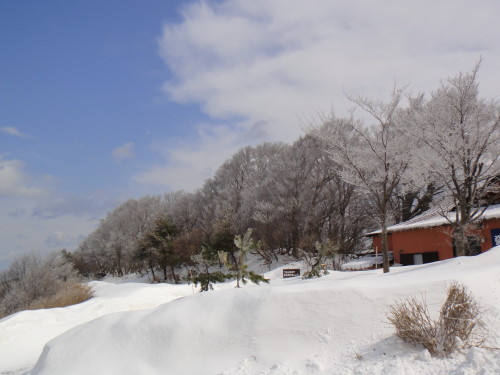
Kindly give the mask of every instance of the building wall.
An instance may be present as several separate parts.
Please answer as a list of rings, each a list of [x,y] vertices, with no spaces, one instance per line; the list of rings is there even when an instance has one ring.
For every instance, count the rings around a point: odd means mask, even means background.
[[[451,238],[448,229],[440,225],[440,227],[434,227],[397,232],[393,233],[392,240],[393,250],[395,262],[400,263],[401,258],[401,254],[413,254],[420,253],[437,252],[439,260],[447,259],[453,257],[453,250]]]
[[[377,251],[377,253],[382,253],[382,237],[379,235],[372,237],[373,245],[373,249]],[[388,251],[393,251],[392,240],[392,234],[388,234]]]
[[[450,230],[448,225],[447,226],[432,227],[395,232],[388,234],[388,245],[389,251],[392,251],[394,255],[394,261],[401,264],[401,254],[413,254],[437,252],[439,260],[449,259],[454,256]],[[483,239],[481,242],[481,251],[483,252],[488,250],[495,245],[494,239],[492,237],[492,230],[500,236],[500,219],[492,219],[483,222],[483,226],[480,233]],[[372,237],[374,249],[377,248],[381,253],[381,235]]]

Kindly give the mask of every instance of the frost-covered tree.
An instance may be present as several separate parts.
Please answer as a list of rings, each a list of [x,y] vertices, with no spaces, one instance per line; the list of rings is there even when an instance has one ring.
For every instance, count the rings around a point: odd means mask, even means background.
[[[394,193],[391,201],[391,205],[394,218],[396,222],[403,222],[411,219],[429,210],[436,196],[442,192],[442,188],[438,187],[435,182],[426,182],[425,179],[420,178],[421,184],[421,188],[415,184],[411,188],[406,187],[401,191],[397,188]]]
[[[360,188],[376,210],[377,217],[382,233],[382,250],[384,261],[384,272],[389,272],[389,262],[387,236],[387,226],[391,222],[390,201],[397,187],[401,188],[411,160],[411,148],[407,138],[403,135],[398,116],[403,94],[402,90],[394,90],[391,100],[387,103],[377,100],[371,100],[359,97],[353,98],[355,103],[375,120],[374,124],[367,126],[361,121],[353,118],[338,118],[333,115],[330,119],[325,119],[323,126],[313,130],[313,134],[325,143],[327,151],[334,162],[341,167],[340,177],[346,182]]]
[[[275,155],[265,179],[262,181],[254,200],[254,215],[256,231],[267,247],[286,249],[288,253],[299,257],[301,247],[312,246],[317,241],[329,239],[337,244],[343,253],[352,253],[361,243],[367,215],[362,209],[364,199],[353,185],[346,184],[338,175],[338,166],[332,163],[321,141],[307,134],[289,146],[284,147]]]
[[[122,204],[108,214],[100,223],[97,229],[86,238],[79,246],[74,255],[75,266],[84,276],[102,277],[107,274],[120,275],[139,270],[134,257],[138,239],[153,227],[156,220],[164,211],[164,201],[158,196],[147,196],[137,200],[131,199]]]
[[[36,253],[29,253],[17,257],[8,269],[0,273],[0,317],[25,309],[29,308],[30,304],[42,298],[56,295],[59,292],[64,289],[69,282],[74,282],[78,280],[78,274],[63,252],[54,252],[44,256]]]
[[[500,175],[500,106],[498,101],[484,99],[479,96],[478,70],[479,62],[470,73],[461,73],[442,82],[440,87],[426,100],[422,94],[411,101],[412,105],[409,111],[407,133],[413,135],[415,143],[419,145],[418,161],[421,169],[420,173],[428,175],[444,186],[440,208],[441,214],[448,219],[453,229],[453,237],[458,255],[469,255],[469,238],[473,236],[476,222],[488,204],[488,197],[494,196],[492,189],[498,189],[499,185],[491,182]]]
[[[241,149],[219,167],[213,178],[206,181],[202,191],[211,215],[206,217],[211,223],[230,222],[231,230],[236,233],[245,231],[249,227],[253,226],[253,212],[255,208],[255,192],[267,175],[270,162],[273,158],[274,154],[280,150],[283,145],[272,143],[265,143],[256,147],[248,146]]]
[[[267,222],[271,231],[271,236],[276,236],[275,240],[279,240],[279,245],[292,252],[297,256],[300,239],[305,230],[307,220],[310,213],[312,195],[317,192],[308,188],[312,167],[304,149],[288,147],[282,149],[276,156],[266,179],[262,182],[261,195],[259,199],[258,212],[253,217],[262,222]]]

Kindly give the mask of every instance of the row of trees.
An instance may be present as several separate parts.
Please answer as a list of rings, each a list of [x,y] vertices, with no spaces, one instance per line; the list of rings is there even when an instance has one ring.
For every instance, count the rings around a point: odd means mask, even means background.
[[[291,145],[267,143],[254,147],[245,147],[220,167],[212,178],[207,180],[201,189],[193,193],[179,192],[127,201],[104,218],[98,228],[82,242],[73,255],[75,266],[86,276],[101,277],[107,274],[121,275],[131,272],[148,272],[152,278],[177,282],[180,278],[178,272],[189,268],[190,272],[200,273],[204,266],[195,256],[204,254],[205,260],[211,260],[211,268],[225,265],[219,259],[218,251],[227,252],[230,263],[237,264],[234,254],[237,250],[234,240],[236,235],[244,235],[249,228],[253,228],[253,237],[260,240],[261,246],[252,248],[251,252],[260,257],[264,263],[270,264],[283,254],[299,257],[303,251],[316,252],[314,242],[330,239],[336,242],[339,254],[350,254],[364,244],[363,232],[372,225],[369,204],[356,188],[342,181],[336,172],[320,140],[308,135]]]
[[[440,87],[427,98],[424,94],[406,95],[403,89],[395,89],[389,102],[375,101],[356,96],[351,100],[375,120],[369,128],[353,117],[339,118],[333,116],[325,121],[324,125],[313,130],[314,134],[326,143],[329,155],[340,167],[340,178],[362,190],[369,198],[376,212],[382,235],[382,248],[384,256],[384,271],[388,272],[389,268],[387,252],[387,227],[393,220],[391,202],[395,195],[401,194],[403,204],[410,203],[407,208],[418,207],[414,198],[425,207],[436,193],[440,199],[434,203],[440,214],[448,220],[453,229],[452,234],[458,255],[468,255],[470,243],[467,239],[474,235],[478,220],[492,198],[497,196],[499,191],[498,177],[500,173],[500,107],[497,101],[479,98],[477,74],[479,67],[479,62],[470,73],[461,73],[442,82]]]
[[[492,193],[493,181],[500,173],[498,156],[500,148],[499,106],[497,102],[480,98],[477,78],[478,64],[470,73],[458,75],[442,82],[440,87],[428,96],[407,94],[404,89],[395,89],[388,103],[357,96],[350,98],[357,107],[367,113],[374,120],[368,123],[356,118],[354,110],[349,117],[326,116],[304,136],[293,144],[266,143],[253,147],[245,147],[230,158],[195,193],[179,192],[128,201],[109,214],[95,231],[79,247],[73,256],[74,265],[84,274],[98,277],[109,273],[119,275],[131,272],[149,272],[153,278],[179,281],[179,270],[188,269],[198,275],[212,268],[223,266],[219,253],[234,266],[238,263],[234,238],[253,227],[253,236],[261,241],[261,245],[250,249],[269,265],[282,254],[305,258],[318,257],[328,243],[330,259],[337,259],[365,246],[363,235],[369,229],[381,228],[383,242],[384,270],[389,271],[387,247],[387,227],[392,223],[412,218],[432,206],[451,221],[458,254],[467,254],[467,239]]]

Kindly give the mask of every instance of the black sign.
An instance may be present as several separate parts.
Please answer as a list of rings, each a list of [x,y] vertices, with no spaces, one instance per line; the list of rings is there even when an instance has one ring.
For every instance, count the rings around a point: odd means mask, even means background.
[[[283,278],[289,278],[293,277],[300,276],[300,269],[283,269]]]

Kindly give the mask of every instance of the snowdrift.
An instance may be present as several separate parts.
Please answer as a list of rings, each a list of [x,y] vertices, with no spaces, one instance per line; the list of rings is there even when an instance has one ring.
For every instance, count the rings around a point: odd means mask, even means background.
[[[121,311],[140,310],[157,306],[183,296],[193,294],[193,288],[187,285],[149,284],[135,282],[123,284],[116,284],[108,282],[94,281],[90,283],[97,296],[90,300],[80,304],[63,308],[59,308],[20,312],[0,319],[0,374],[20,374],[32,368],[39,357],[45,344],[50,340],[76,326],[107,314]]]
[[[445,287],[452,279],[465,283],[486,309],[485,320],[490,332],[488,346],[500,346],[500,278],[500,247],[476,257],[458,258],[426,265],[396,268],[384,276],[381,271],[333,272],[324,278],[304,281],[299,279],[275,280],[270,285],[251,286],[241,289],[226,289],[184,297],[152,309],[109,314],[69,330],[46,345],[31,375],[101,374],[166,374],[199,375],[216,374],[227,375],[250,374],[440,374],[500,374],[500,352],[475,348],[449,359],[431,358],[425,350],[400,342],[385,319],[386,307],[398,298],[423,293],[431,310],[436,313],[445,298]],[[278,269],[269,274],[280,275]]]

